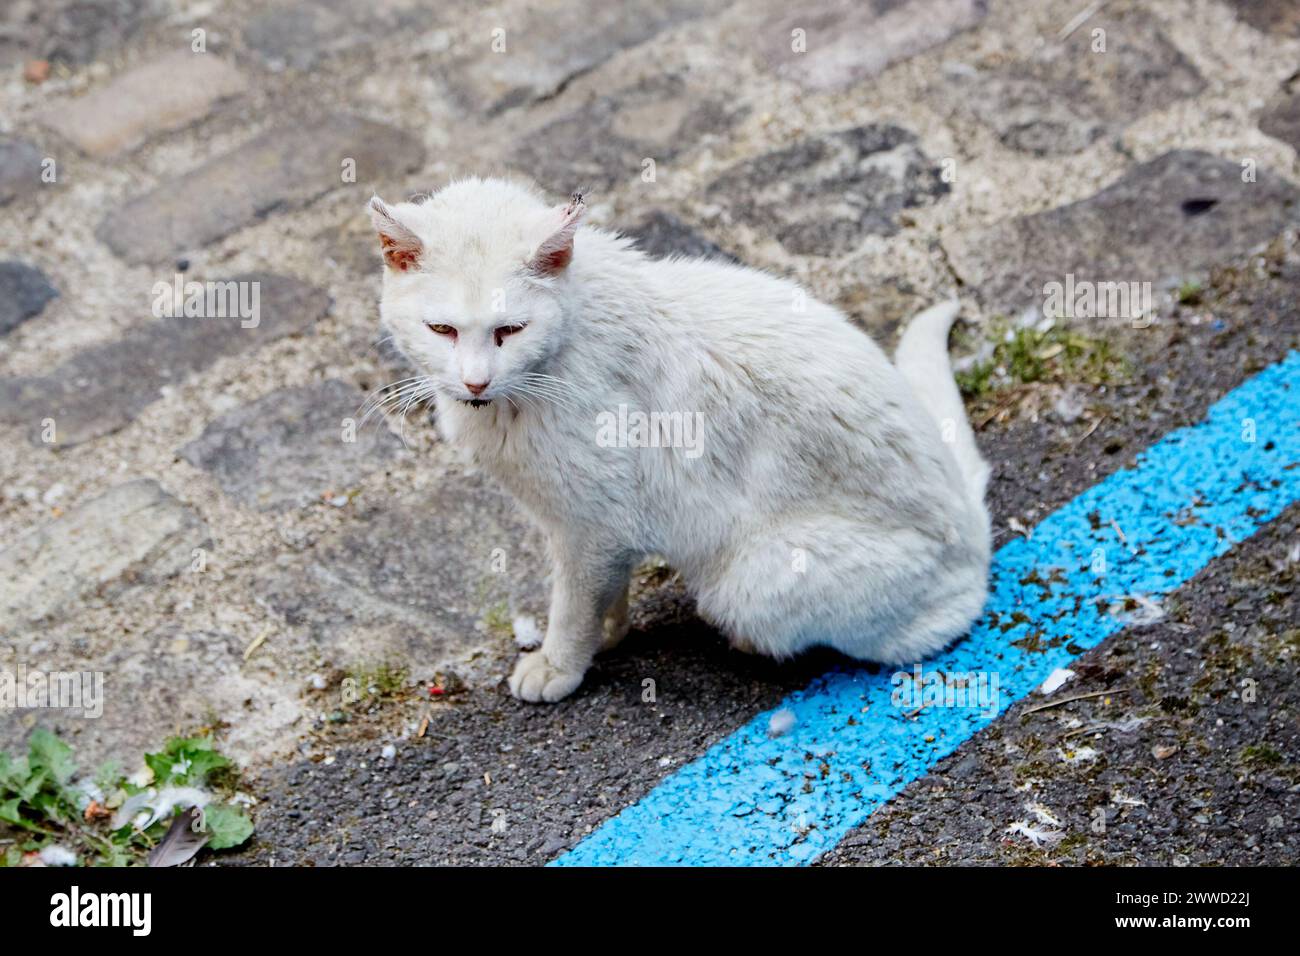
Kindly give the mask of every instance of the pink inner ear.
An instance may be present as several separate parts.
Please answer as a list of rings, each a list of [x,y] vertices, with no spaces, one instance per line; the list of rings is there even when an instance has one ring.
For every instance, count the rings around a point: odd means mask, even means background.
[[[529,267],[538,274],[549,275],[558,273],[567,267],[572,260],[574,236],[586,207],[580,196],[575,195],[569,204],[559,209],[559,228],[538,247],[529,263]]]
[[[420,252],[420,244],[417,242],[413,244],[395,237],[380,233],[380,240],[385,260],[389,266],[399,271],[406,271],[412,268],[417,264]]]
[[[572,259],[572,245],[570,240],[570,244],[550,251],[540,250],[534,257],[532,264],[533,268],[539,272],[554,273],[566,268]]]
[[[380,242],[386,264],[397,271],[408,271],[416,266],[423,249],[420,239],[407,227],[395,219],[390,209],[376,195],[370,202],[370,210],[372,221],[379,235]]]

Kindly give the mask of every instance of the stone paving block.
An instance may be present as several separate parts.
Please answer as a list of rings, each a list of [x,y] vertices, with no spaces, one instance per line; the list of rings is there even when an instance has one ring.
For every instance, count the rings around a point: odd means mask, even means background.
[[[342,270],[350,276],[366,276],[374,280],[377,295],[383,268],[383,261],[377,237],[368,217],[355,216],[340,224],[332,225],[316,233],[312,238],[324,252],[324,265]]]
[[[492,615],[508,622],[511,613],[544,613],[547,593],[543,578],[548,569],[538,535],[509,500],[479,475],[452,474],[433,488],[392,500],[357,501],[361,511],[354,522],[293,561],[270,570],[261,584],[261,597],[291,624],[307,626],[314,641],[346,650],[353,635],[388,634],[418,660],[431,661],[459,655],[488,641],[509,641],[509,634],[484,632],[483,622]]]
[[[737,258],[706,238],[673,214],[660,210],[656,210],[647,215],[630,230],[625,231],[625,235],[636,240],[636,247],[655,258],[674,256],[690,258],[705,258],[731,262],[740,262]]]
[[[643,43],[671,26],[713,13],[725,5],[717,0],[642,0],[631,11],[620,4],[589,2],[527,6],[519,20],[503,14],[499,23],[484,23],[480,46],[448,65],[446,81],[472,111],[492,114],[554,96],[572,79],[599,66],[621,50]],[[495,49],[493,43],[504,44],[504,51]]]
[[[620,183],[642,183],[647,159],[655,161],[655,179],[671,174],[671,161],[709,136],[723,134],[742,116],[742,109],[701,91],[693,90],[681,77],[666,74],[637,82],[555,120],[526,136],[513,151],[510,164],[537,180],[547,189],[562,194],[609,189]]]
[[[34,192],[42,185],[41,176],[43,154],[35,144],[25,140],[9,137],[0,137],[0,207]]]
[[[1196,69],[1164,36],[1159,21],[1138,9],[1112,15],[1104,9],[1059,43],[1052,37],[1028,59],[1003,64],[971,74],[955,73],[930,92],[936,101],[956,96],[1010,148],[1036,155],[1061,155],[1080,151],[1102,136],[1119,129],[1143,115],[1200,93],[1206,84]],[[1104,30],[1104,52],[1094,49],[1093,29]]]
[[[1252,26],[1262,31],[1281,36],[1300,37],[1300,5],[1293,0],[1227,0],[1237,11],[1239,17]]]
[[[748,160],[717,178],[708,189],[708,196],[722,207],[724,224],[743,223],[763,234],[775,236],[790,253],[829,256],[849,252],[867,235],[891,235],[899,229],[897,217],[902,210],[932,203],[950,191],[937,166],[921,152],[914,134],[894,125],[872,124],[845,130],[810,136],[787,147]]]
[[[1300,73],[1290,79],[1268,103],[1260,117],[1259,126],[1261,131],[1288,144],[1300,152]]]
[[[987,13],[987,0],[818,0],[795,4],[782,0],[766,0],[747,19],[755,25],[754,44],[761,62],[767,69],[812,91],[840,90],[882,72],[891,65],[939,45],[979,23]]]
[[[228,413],[209,423],[199,438],[183,447],[179,454],[194,465],[211,473],[226,494],[240,502],[263,511],[281,511],[319,501],[326,492],[345,497],[354,482],[396,458],[402,441],[373,417],[363,425],[358,424],[366,393],[338,379],[307,386],[280,389]]]
[[[403,35],[411,31],[430,32],[453,18],[448,15],[453,2],[430,3],[425,0],[369,0],[363,17],[356,16],[356,4],[349,0],[304,0],[274,5],[249,17],[243,29],[244,42],[271,70],[311,70],[331,56],[371,45],[394,34]]]
[[[243,32],[245,43],[274,69],[288,68],[303,70],[312,67],[324,56],[344,49],[361,41],[358,31],[348,29],[349,25],[337,4],[303,2],[276,6],[260,13],[248,23]]]
[[[137,34],[146,21],[160,12],[158,0],[72,0],[68,3],[49,0],[6,0],[0,7],[0,64],[8,65],[28,59],[42,59],[75,66],[86,64],[115,49]]]
[[[1235,257],[1274,237],[1300,213],[1300,191],[1292,183],[1259,169],[1256,183],[1243,182],[1241,164],[1200,151],[1169,152],[1136,167],[1094,196],[1047,211],[1004,221],[989,228],[945,241],[951,263],[966,284],[973,288],[986,309],[1014,312],[1043,304],[1045,283],[1066,281],[1066,275],[1095,282],[1163,282]]]
[[[172,52],[130,70],[80,98],[53,103],[41,113],[42,124],[75,144],[82,152],[95,157],[107,157],[135,148],[152,135],[181,128],[207,115],[217,102],[245,91],[248,83],[234,66],[209,53],[195,53],[187,49]]]
[[[0,336],[7,334],[28,319],[40,314],[48,302],[57,296],[58,292],[39,269],[17,261],[2,261],[0,265]]]
[[[80,766],[89,770],[106,760],[115,760],[128,771],[139,765],[142,753],[156,752],[166,737],[184,729],[207,726],[215,719],[224,722],[222,751],[240,756],[259,746],[272,750],[295,738],[294,722],[301,717],[300,686],[256,657],[249,663],[242,658],[251,637],[191,628],[170,621],[155,628],[95,636],[89,641],[74,631],[21,637],[21,659],[30,670],[102,672],[103,715],[88,721],[77,712],[50,709],[41,713],[40,724],[76,742]],[[21,717],[30,712],[0,710],[0,750],[22,753],[28,729]]]
[[[9,544],[0,553],[0,628],[20,628],[67,610],[81,600],[92,596],[107,597],[127,586],[164,578],[192,565],[194,550],[208,543],[208,530],[194,510],[168,494],[153,479],[137,479],[117,486]]]
[[[331,116],[317,122],[273,127],[245,144],[124,204],[104,218],[96,234],[118,255],[133,264],[163,260],[216,241],[277,211],[301,206],[345,184],[356,192],[361,203],[381,179],[411,171],[423,163],[424,147],[414,136],[387,125],[356,117]],[[344,160],[355,163],[355,182],[344,183]]]
[[[327,294],[296,279],[270,274],[250,274],[232,278],[250,293],[256,288],[259,308],[256,327],[243,327],[240,317],[181,317],[156,319],[130,329],[117,340],[87,348],[44,376],[0,380],[0,423],[27,426],[32,444],[42,444],[42,421],[52,419],[55,425],[53,446],[66,447],[106,435],[124,427],[159,396],[163,385],[178,383],[226,356],[247,352],[276,339],[308,330],[329,308]]]

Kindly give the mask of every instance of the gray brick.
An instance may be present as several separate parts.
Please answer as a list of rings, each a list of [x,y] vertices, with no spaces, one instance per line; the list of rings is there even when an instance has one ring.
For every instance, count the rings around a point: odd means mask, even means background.
[[[646,0],[637,4],[634,12],[616,3],[590,2],[529,6],[519,20],[502,15],[499,22],[483,23],[478,47],[450,63],[446,71],[447,82],[472,111],[498,112],[553,96],[576,76],[591,71],[622,50],[644,42],[668,28],[723,8],[719,0]],[[494,52],[492,29],[504,29],[505,52]]]
[[[316,123],[303,123],[270,129],[249,142],[123,205],[105,218],[96,233],[118,256],[135,263],[165,260],[216,241],[277,211],[301,206],[342,185],[343,160],[355,160],[356,182],[349,184],[362,203],[382,178],[400,175],[422,164],[425,149],[413,136],[386,125],[355,117],[333,116]]]
[[[661,210],[656,210],[645,216],[632,228],[624,234],[636,240],[636,247],[657,259],[675,256],[690,258],[705,258],[738,263],[737,258],[706,238],[675,215]]]
[[[402,35],[412,30],[429,31],[444,23],[449,3],[428,4],[419,0],[369,0],[363,17],[358,17],[353,0],[305,0],[271,7],[251,17],[243,31],[244,41],[270,69],[311,70],[331,56],[372,45],[393,34]]]
[[[158,398],[161,386],[178,383],[223,357],[246,352],[275,339],[308,330],[329,309],[328,295],[295,279],[269,274],[236,276],[232,281],[258,283],[261,317],[256,327],[243,328],[238,318],[164,318],[146,322],[113,341],[85,349],[43,376],[0,380],[0,421],[26,427],[32,444],[41,444],[41,421],[54,419],[56,447],[67,447],[118,431]]]
[[[347,647],[353,634],[382,635],[426,663],[462,654],[489,640],[506,641],[509,637],[482,632],[484,616],[498,608],[537,614],[546,610],[545,562],[541,540],[509,500],[489,486],[483,477],[452,472],[428,488],[394,499],[358,500],[358,519],[291,563],[283,562],[260,582],[261,598],[294,625],[306,627],[317,645]]]
[[[42,185],[41,179],[43,154],[36,145],[26,140],[9,137],[0,137],[0,207],[34,192]]]
[[[393,460],[402,446],[399,438],[373,417],[363,427],[355,425],[367,394],[341,380],[330,380],[315,385],[281,389],[226,414],[207,425],[200,437],[180,450],[181,457],[212,474],[227,495],[244,504],[265,511],[281,511],[318,502],[324,493],[345,494],[360,478]],[[352,431],[346,432],[344,422],[353,420]]]
[[[1259,30],[1280,36],[1300,37],[1300,6],[1293,0],[1227,0],[1237,11],[1240,18]]]
[[[722,207],[724,223],[741,222],[768,236],[775,236],[789,252],[804,255],[836,256],[850,251],[868,235],[890,235],[898,231],[898,214],[905,209],[932,203],[950,191],[937,166],[923,154],[913,133],[893,125],[872,124],[836,132],[809,136],[788,147],[749,160],[719,176],[708,189],[708,196]]]
[[[1173,151],[1133,168],[1117,181],[1089,198],[1040,213],[1016,218],[946,242],[952,264],[988,309],[1015,311],[1043,304],[1046,282],[1064,282],[1068,273],[1077,280],[1160,283],[1229,259],[1268,241],[1296,219],[1300,192],[1292,183],[1258,169],[1256,183],[1244,183],[1240,164],[1199,151]]]
[[[1061,42],[1048,42],[1027,59],[1000,64],[969,76],[958,74],[933,87],[929,95],[937,102],[957,101],[994,132],[1007,147],[1035,155],[1057,155],[1077,152],[1146,114],[1201,93],[1206,83],[1191,62],[1165,38],[1160,23],[1141,9],[1113,13],[1104,9]],[[1093,50],[1093,29],[1105,30],[1103,53]]]
[[[755,45],[766,68],[811,90],[822,91],[845,88],[880,73],[893,64],[935,47],[979,23],[987,13],[987,0],[817,0],[793,5],[785,0],[767,0],[747,19],[756,25]],[[803,30],[803,52],[795,51],[795,30]]]
[[[621,184],[640,184],[645,158],[664,165],[711,136],[723,135],[742,115],[743,109],[696,89],[679,76],[663,75],[632,83],[547,124],[523,138],[512,153],[511,164],[562,196],[576,190],[607,190]],[[671,175],[667,166],[655,175]]]
[[[1286,143],[1300,152],[1300,75],[1289,79],[1266,106],[1260,118],[1259,127],[1263,132]]]
[[[150,16],[159,11],[155,0],[7,0],[0,7],[0,64],[15,64],[27,59],[42,59],[74,66],[90,63],[137,35]]]
[[[191,565],[193,550],[208,543],[208,530],[194,511],[167,493],[153,479],[138,479],[115,487],[0,549],[0,628],[20,628],[61,613],[80,600],[93,596],[106,599],[126,587],[161,580]]]
[[[58,293],[40,270],[17,261],[0,261],[0,336],[7,334],[23,322],[39,314]]]
[[[193,53],[187,49],[171,52],[124,73],[106,85],[76,99],[52,104],[41,113],[42,123],[77,146],[83,152],[96,157],[111,156],[136,147],[152,135],[181,128],[206,115],[218,101],[245,91],[247,84],[236,68],[210,53]]]

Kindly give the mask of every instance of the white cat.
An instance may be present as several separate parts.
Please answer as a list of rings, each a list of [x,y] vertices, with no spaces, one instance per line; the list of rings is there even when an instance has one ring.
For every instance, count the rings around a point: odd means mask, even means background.
[[[443,436],[504,486],[545,533],[553,560],[553,593],[543,646],[520,657],[508,684],[516,697],[555,702],[577,689],[596,652],[617,642],[627,630],[627,591],[631,569],[648,554],[660,554],[684,576],[701,613],[741,649],[783,658],[825,644],[855,658],[897,664],[921,659],[965,632],[984,606],[990,550],[989,520],[983,499],[989,472],[977,449],[949,365],[946,341],[957,303],[937,305],[912,321],[891,364],[873,340],[792,283],[742,266],[702,260],[651,260],[618,235],[581,225],[582,197],[552,208],[525,187],[499,180],[468,179],[417,203],[369,205],[385,257],[381,315],[398,346],[425,375],[408,394],[435,395]],[[683,421],[699,426],[690,442]]]

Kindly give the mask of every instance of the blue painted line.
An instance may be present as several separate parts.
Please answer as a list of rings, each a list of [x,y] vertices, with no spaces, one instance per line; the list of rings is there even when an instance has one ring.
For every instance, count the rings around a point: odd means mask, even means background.
[[[1211,561],[1257,531],[1300,497],[1300,352],[1295,352],[1220,399],[1201,424],[1172,432],[1139,456],[1135,468],[1113,474],[1042,521],[1029,538],[1012,541],[995,553],[987,612],[961,644],[924,664],[924,672],[997,675],[1001,710],[1033,691],[1051,672],[1125,627],[1127,621],[1102,608],[1135,593],[1154,600],[1177,589]],[[797,865],[812,861],[928,769],[996,718],[988,708],[933,706],[916,711],[892,704],[893,675],[887,668],[874,675],[858,670],[832,671],[780,704],[796,716],[795,728],[778,738],[768,736],[770,711],[759,715],[601,826],[552,865]]]

